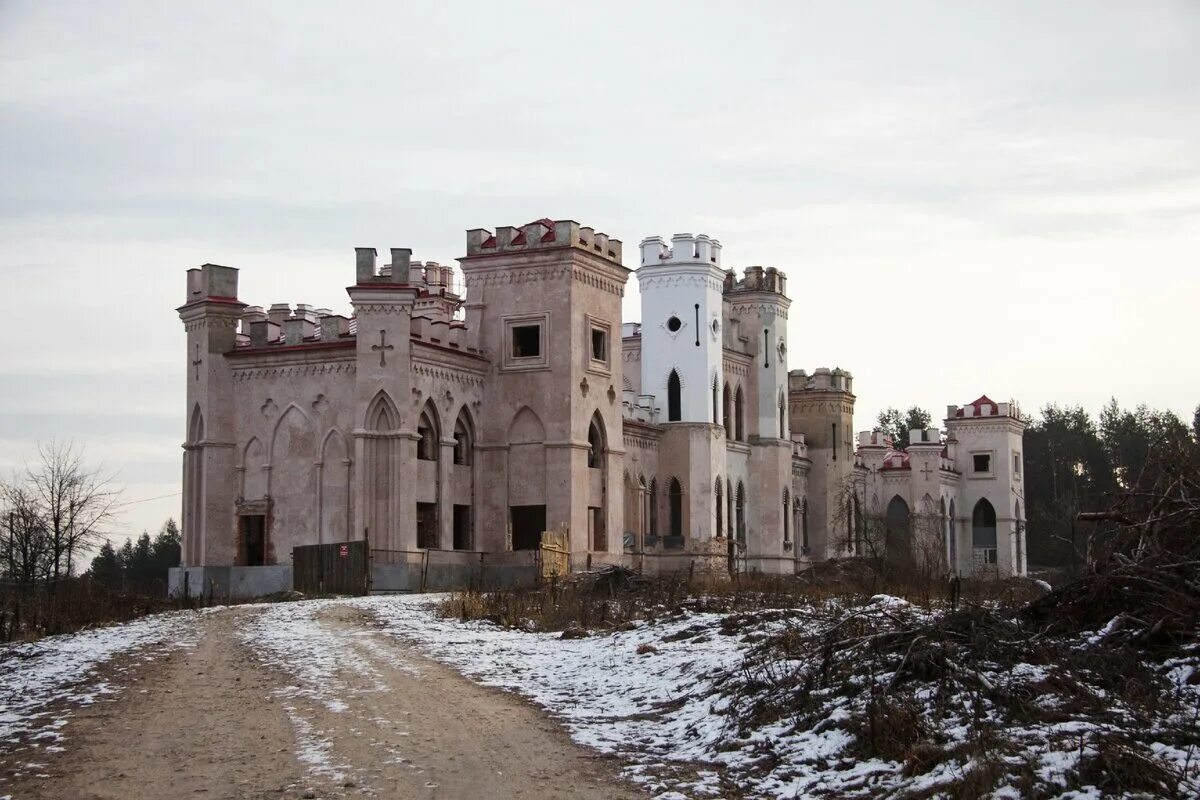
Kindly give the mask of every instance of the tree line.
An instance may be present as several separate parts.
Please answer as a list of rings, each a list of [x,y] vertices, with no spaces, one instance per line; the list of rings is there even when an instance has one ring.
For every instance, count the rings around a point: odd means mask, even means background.
[[[145,530],[135,542],[127,538],[119,551],[110,541],[106,540],[92,561],[85,576],[106,590],[148,595],[166,593],[167,572],[170,568],[179,566],[181,554],[181,531],[174,519],[168,519],[153,538]]]

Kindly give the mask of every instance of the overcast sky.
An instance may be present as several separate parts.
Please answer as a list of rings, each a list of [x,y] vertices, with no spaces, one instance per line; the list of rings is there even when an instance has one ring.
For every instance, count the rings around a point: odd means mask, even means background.
[[[474,3],[245,3],[13,2],[0,1],[0,332],[0,472],[7,475],[50,436],[85,443],[91,460],[119,473],[130,501],[178,493],[184,425],[184,331],[177,317],[186,269],[209,261],[241,268],[241,300],[258,305],[305,302],[346,312],[354,246],[412,247],[415,258],[448,262],[464,253],[464,229],[572,218],[625,241],[629,268],[642,236],[701,231],[722,240],[726,265],[777,265],[790,277],[790,367],[841,366],[854,372],[860,430],[885,406],[919,404],[935,412],[986,393],[1033,411],[1049,402],[1082,404],[1094,413],[1109,396],[1189,414],[1200,400],[1200,3],[1106,3]],[[155,528],[180,507],[176,496],[128,506],[118,536]],[[625,319],[638,318],[636,284],[630,280]]]

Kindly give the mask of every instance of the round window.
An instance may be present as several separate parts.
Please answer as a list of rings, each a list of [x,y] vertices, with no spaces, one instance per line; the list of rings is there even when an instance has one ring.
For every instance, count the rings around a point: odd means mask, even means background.
[[[667,322],[667,327],[670,332],[678,332],[682,326],[681,320],[676,316],[671,316]]]
[[[781,359],[785,357],[787,348],[786,347],[786,341],[781,338],[778,345],[778,349],[779,355]]]
[[[714,319],[711,324],[712,335],[716,336],[719,332],[720,328],[720,320]]]

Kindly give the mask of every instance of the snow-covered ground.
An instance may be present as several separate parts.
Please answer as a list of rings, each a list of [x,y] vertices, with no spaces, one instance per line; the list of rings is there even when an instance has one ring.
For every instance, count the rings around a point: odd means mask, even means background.
[[[863,712],[870,685],[887,686],[892,673],[863,676],[859,691],[814,693],[820,706],[806,721],[786,713],[756,723],[746,717],[786,681],[773,678],[815,663],[818,655],[790,663],[747,660],[756,642],[785,628],[803,633],[803,626],[830,625],[829,614],[761,614],[731,627],[726,614],[688,613],[636,625],[630,630],[566,641],[557,634],[507,630],[485,622],[461,622],[436,616],[437,596],[364,598],[352,603],[377,615],[387,632],[408,641],[479,682],[520,693],[557,715],[576,741],[625,760],[628,775],[662,798],[730,795],[773,797],[886,797],[918,792],[934,795],[972,770],[986,768],[971,755],[969,714],[988,713],[988,703],[965,694],[938,696],[937,686],[917,690],[915,703],[950,707],[940,718],[953,726],[937,732],[950,756],[914,775],[902,762],[858,755],[845,722]],[[1098,792],[1068,793],[1066,776],[1089,751],[1088,738],[1119,730],[1122,709],[1117,707],[1109,725],[1084,720],[1002,731],[1016,746],[1010,757],[1033,772],[1042,792],[1059,785],[1061,797],[1100,796]],[[1035,686],[1047,676],[1044,666],[1021,664],[973,673],[974,678],[1002,689]],[[1200,777],[1199,755],[1156,741],[1150,749],[1166,768],[1190,773],[1179,786],[1185,795]],[[880,595],[861,609],[828,609],[829,613],[913,620],[928,615],[895,598]],[[1186,686],[1195,658],[1167,666],[1166,674],[1176,688],[1200,700],[1200,689]],[[1001,778],[994,797],[1020,797],[1022,788]],[[1178,717],[1161,721],[1165,725],[1188,724]]]
[[[139,660],[152,660],[172,648],[191,646],[196,641],[198,619],[203,612],[183,611],[152,615],[127,623],[45,638],[29,643],[17,643],[0,648],[0,745],[10,746],[18,742],[27,742],[52,752],[61,748],[62,729],[69,719],[71,706],[88,705],[102,697],[116,693],[120,689],[98,675],[99,667],[119,655],[130,654]]]

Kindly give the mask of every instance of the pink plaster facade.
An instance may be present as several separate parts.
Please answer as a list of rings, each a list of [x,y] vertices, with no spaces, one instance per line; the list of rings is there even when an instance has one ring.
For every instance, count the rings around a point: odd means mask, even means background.
[[[677,233],[670,249],[658,236],[642,244],[642,323],[623,323],[620,304],[633,271],[622,265],[622,243],[572,221],[544,219],[523,226],[468,230],[459,283],[449,266],[413,261],[408,250],[396,247],[382,266],[374,248],[357,248],[349,318],[304,305],[249,306],[238,299],[238,270],[210,264],[188,271],[186,303],[178,309],[187,333],[187,429],[183,461],[184,566],[287,566],[295,546],[367,539],[372,550],[408,553],[440,549],[496,553],[537,548],[542,530],[565,533],[574,563],[625,562],[653,571],[702,565],[787,573],[852,551],[842,503],[845,486],[868,486],[851,437],[854,398],[850,373],[787,371],[785,276],[779,270],[748,267],[742,276],[720,266],[720,242]],[[689,329],[676,319],[694,305]]]

